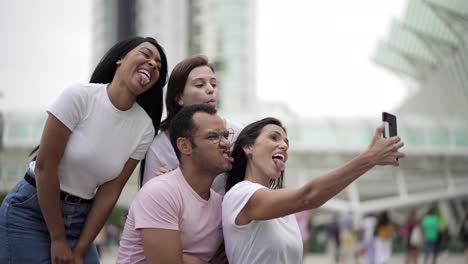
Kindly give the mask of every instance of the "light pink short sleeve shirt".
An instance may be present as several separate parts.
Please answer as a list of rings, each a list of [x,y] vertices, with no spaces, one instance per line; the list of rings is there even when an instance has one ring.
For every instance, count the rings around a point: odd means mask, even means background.
[[[205,261],[209,261],[213,256],[223,240],[221,221],[221,209],[222,197],[211,189],[210,200],[204,200],[192,189],[183,176],[179,168],[171,172],[152,179],[146,183],[137,195],[130,208],[120,243],[117,263],[146,263],[140,232],[141,228],[159,228],[180,231],[183,253],[195,256]]]

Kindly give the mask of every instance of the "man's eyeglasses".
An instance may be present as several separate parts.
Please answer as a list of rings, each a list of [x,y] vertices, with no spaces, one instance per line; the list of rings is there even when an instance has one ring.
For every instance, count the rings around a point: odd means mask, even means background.
[[[208,140],[212,142],[214,144],[219,144],[221,140],[221,138],[228,140],[231,144],[234,136],[234,133],[231,129],[230,131],[226,130],[227,131],[217,132],[210,132],[205,135],[195,135],[192,137],[203,137]]]

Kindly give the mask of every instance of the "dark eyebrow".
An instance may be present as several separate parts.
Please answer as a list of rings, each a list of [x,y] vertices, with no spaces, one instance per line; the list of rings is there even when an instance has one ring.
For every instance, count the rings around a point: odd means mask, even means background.
[[[154,55],[153,51],[150,49],[146,47],[143,47],[139,50],[141,51],[143,49],[147,50],[149,52],[151,56]],[[156,58],[157,63],[158,62],[160,62],[162,61],[158,58]]]
[[[194,82],[197,81],[203,81],[207,80],[204,78],[198,77],[191,80]],[[210,78],[206,81],[212,82],[210,81],[217,81],[217,79],[213,77],[214,78]]]
[[[278,136],[282,137],[281,133],[280,133],[277,131],[273,131],[273,133],[278,135]],[[287,137],[284,139],[284,140],[289,147],[289,141]]]
[[[140,50],[144,49],[148,51],[151,55],[153,55],[153,51],[146,47],[142,47]]]

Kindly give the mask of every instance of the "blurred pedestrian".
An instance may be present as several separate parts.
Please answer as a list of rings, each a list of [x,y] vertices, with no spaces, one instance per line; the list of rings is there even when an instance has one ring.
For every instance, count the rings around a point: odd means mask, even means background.
[[[376,217],[372,214],[368,214],[363,220],[362,226],[363,232],[363,246],[368,262],[368,264],[375,264],[375,255],[374,234],[377,221]]]
[[[436,245],[438,237],[440,225],[440,220],[436,213],[436,208],[431,208],[427,214],[423,217],[422,221],[421,226],[423,230],[424,240],[424,245],[423,249],[424,257],[424,263],[428,263],[427,262],[431,254],[432,256],[432,263],[435,264],[437,260],[437,256],[438,254]]]
[[[438,255],[439,256],[443,254],[446,250],[448,246],[449,237],[448,228],[448,223],[440,209],[436,209],[436,214],[439,219],[440,224],[439,226],[437,238],[435,248],[436,246],[436,251]]]
[[[422,245],[423,247],[424,240],[423,233],[420,224],[420,220],[418,219],[415,211],[411,210],[409,214],[408,219],[406,225],[407,232],[406,243],[407,251],[406,264],[418,264],[418,259],[420,252]]]
[[[388,215],[388,212],[384,211],[378,217],[378,218],[375,230],[375,264],[381,264],[388,263],[389,260],[392,254],[392,244],[394,233],[394,225],[392,224]]]
[[[340,228],[340,246],[341,260],[344,264],[352,261],[358,262],[359,254],[359,250],[354,221],[354,216],[351,210],[350,210],[340,215],[340,222],[339,220]]]
[[[310,230],[310,226],[311,224],[310,222],[312,214],[312,210],[305,210],[295,214],[296,218],[300,231],[303,243],[303,258],[305,258],[309,251]]]
[[[467,213],[466,211],[465,216],[461,224],[460,233],[460,235],[464,244],[464,252],[465,260],[466,264],[468,264],[468,211]]]
[[[329,239],[329,243],[335,263],[339,263],[340,262],[341,254],[340,233],[339,220],[339,214],[335,213],[333,220],[328,226],[327,228]]]

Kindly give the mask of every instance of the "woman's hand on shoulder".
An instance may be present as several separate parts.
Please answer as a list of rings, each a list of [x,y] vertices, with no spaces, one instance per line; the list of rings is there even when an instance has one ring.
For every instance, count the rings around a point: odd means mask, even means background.
[[[161,175],[169,172],[174,170],[176,168],[171,168],[167,166],[163,166],[159,168],[156,172],[156,176],[160,176]]]
[[[365,152],[370,159],[373,165],[388,165],[399,166],[399,160],[404,157],[404,153],[400,152],[400,149],[405,145],[398,136],[393,137],[389,138],[381,138],[384,130],[384,126],[382,125],[377,128],[370,144],[366,152]]]

